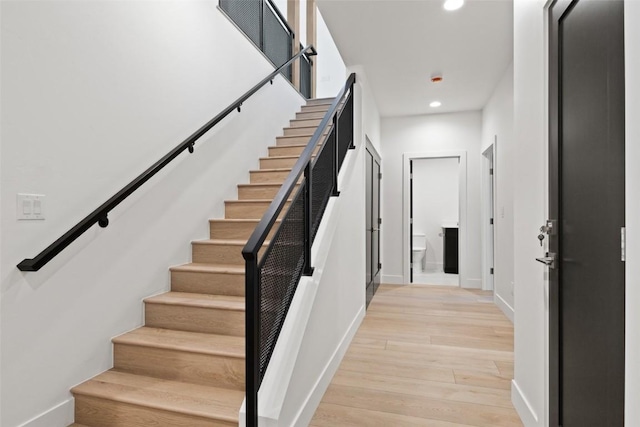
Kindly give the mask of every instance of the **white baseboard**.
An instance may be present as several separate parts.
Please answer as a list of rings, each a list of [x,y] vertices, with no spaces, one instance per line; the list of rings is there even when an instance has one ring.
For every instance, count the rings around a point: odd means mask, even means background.
[[[294,418],[292,426],[296,426],[305,427],[309,425],[325,392],[329,385],[334,375],[338,369],[343,358],[365,315],[365,307],[363,306],[358,312],[340,342],[340,343],[325,366],[320,376],[315,383],[311,391],[305,400],[304,403]]]
[[[480,279],[467,279],[465,284],[464,284],[463,288],[474,289],[481,289],[482,287],[482,280]]]
[[[19,427],[66,427],[74,422],[74,398],[72,397],[26,422],[20,425]]]
[[[499,294],[495,293],[494,294],[494,302],[510,320],[513,324],[514,322],[514,310]]]
[[[382,275],[381,278],[381,282],[385,284],[404,284],[404,279],[402,275]]]
[[[531,406],[528,400],[524,395],[514,379],[512,381],[511,396],[512,402],[525,427],[539,427],[539,420],[538,416]]]

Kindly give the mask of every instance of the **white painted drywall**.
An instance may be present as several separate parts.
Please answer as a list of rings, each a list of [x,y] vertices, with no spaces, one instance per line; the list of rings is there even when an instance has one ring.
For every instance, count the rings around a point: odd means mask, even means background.
[[[347,74],[345,65],[335,43],[319,10],[316,10],[317,22],[317,48],[319,55],[313,60],[317,68],[316,75],[316,97],[320,98],[331,97],[335,97],[345,83]]]
[[[513,402],[526,427],[545,426],[546,402],[546,378],[545,363],[547,359],[546,336],[548,309],[546,302],[546,282],[544,278],[544,267],[533,260],[544,252],[536,238],[539,228],[545,222],[547,193],[546,176],[546,94],[545,27],[544,0],[515,0],[514,5],[514,150],[514,269],[515,287],[514,291],[515,325],[515,376],[512,391]]]
[[[413,160],[413,202],[414,210],[413,214],[414,234],[425,234],[427,245],[424,264],[427,271],[443,271],[443,223],[457,223],[459,219],[459,158],[435,158],[433,159],[419,159]]]
[[[459,245],[466,245],[468,257],[466,280],[462,287],[481,288],[481,237],[480,216],[481,130],[482,120],[481,111],[446,114],[439,114],[420,116],[383,118],[381,126],[381,153],[383,162],[382,169],[382,208],[383,226],[382,233],[383,283],[403,283],[403,223],[402,154],[408,152],[429,152],[462,150],[467,152],[467,207],[468,229],[466,242],[461,241]]]
[[[640,27],[640,2],[629,1],[625,3],[625,30],[626,138],[626,217],[627,243],[626,282],[626,330],[625,425],[630,427],[640,425],[640,364],[640,327],[640,288],[638,284],[640,277],[640,222],[640,160],[640,105]]]
[[[274,69],[263,56],[225,17],[211,1],[85,2],[16,2],[2,2],[1,232],[2,415],[1,426],[15,427],[42,413],[54,425],[69,425],[69,388],[112,366],[110,338],[142,324],[142,298],[169,289],[168,266],[190,261],[190,240],[208,238],[208,218],[223,216],[223,200],[236,198],[236,183],[248,182],[248,169],[258,168],[258,160],[304,100],[280,77],[246,102],[240,114],[235,112],[195,146],[194,155],[184,154],[111,213],[108,229],[93,228],[38,273],[20,273],[14,266],[25,257],[32,257],[169,150]],[[47,220],[38,222],[15,221],[15,201],[17,192],[39,193],[47,195]]]
[[[482,141],[482,153],[497,140],[497,157],[494,161],[494,175],[495,185],[494,203],[495,207],[494,218],[495,237],[494,242],[494,292],[496,300],[501,309],[506,310],[508,317],[513,318],[514,298],[513,294],[514,270],[514,260],[513,256],[514,244],[513,205],[514,167],[513,96],[513,65],[510,65],[483,110]]]

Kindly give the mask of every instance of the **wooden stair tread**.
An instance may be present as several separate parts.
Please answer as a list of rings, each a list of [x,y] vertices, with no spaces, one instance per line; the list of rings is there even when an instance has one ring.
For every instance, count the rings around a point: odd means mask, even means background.
[[[144,407],[230,422],[238,422],[238,412],[244,398],[245,393],[238,390],[226,389],[136,375],[109,370],[71,389],[74,394],[95,397]]]
[[[234,265],[211,264],[199,263],[189,263],[185,264],[171,267],[169,271],[182,272],[214,273],[241,274],[245,274],[245,268],[240,266]]]
[[[192,241],[192,244],[201,245],[224,245],[239,246],[243,246],[247,244],[247,239],[207,239],[203,240]],[[271,242],[265,240],[263,245],[267,245]]]
[[[289,172],[293,169],[291,168],[274,168],[272,169],[264,169],[250,170],[250,172],[285,172],[289,171]]]
[[[112,339],[114,344],[122,344],[158,348],[213,355],[218,355],[239,358],[245,358],[245,338],[241,337],[225,335],[221,335],[165,329],[146,327],[142,327]]]
[[[293,159],[297,159],[301,157],[298,155],[291,155],[289,156],[276,156],[260,157],[259,160],[276,160]]]
[[[245,311],[245,298],[237,296],[202,294],[178,292],[168,292],[163,294],[144,299],[144,303],[168,305],[176,305],[192,307],[218,309],[237,311]]]

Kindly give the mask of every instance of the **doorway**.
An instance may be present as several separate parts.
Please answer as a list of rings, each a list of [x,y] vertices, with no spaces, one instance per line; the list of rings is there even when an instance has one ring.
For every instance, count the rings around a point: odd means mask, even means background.
[[[466,275],[466,233],[467,227],[466,174],[467,163],[465,150],[444,152],[404,153],[404,187],[404,228],[403,271],[405,284],[416,283],[457,286],[464,286]],[[455,210],[451,213],[451,206],[445,207],[443,201],[454,197]]]
[[[495,167],[497,135],[494,139],[494,143],[483,152],[482,167],[482,217],[484,241],[483,256],[483,290],[494,290],[494,270],[495,248],[495,238],[496,234],[495,227],[495,217],[496,171]]]
[[[380,259],[380,230],[382,222],[380,211],[380,195],[382,174],[381,173],[381,159],[367,136],[366,141],[366,152],[365,156],[366,168],[366,210],[365,214],[366,240],[366,305],[368,306],[380,284],[380,274],[382,266]]]
[[[549,265],[549,412],[551,426],[624,426],[625,321],[624,229],[625,225],[624,90],[624,7],[622,1],[580,1],[556,1],[550,8],[549,80],[550,84],[549,123],[549,221],[543,225],[541,236],[549,238],[549,252],[539,260]]]

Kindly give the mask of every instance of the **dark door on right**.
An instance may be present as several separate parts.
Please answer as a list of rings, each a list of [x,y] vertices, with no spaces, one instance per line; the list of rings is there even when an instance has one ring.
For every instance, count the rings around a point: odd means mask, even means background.
[[[624,39],[623,2],[594,0],[558,1],[550,9],[550,85],[549,208],[551,219],[556,221],[549,237],[549,252],[557,254],[555,268],[549,268],[550,334],[550,425],[554,427],[624,427],[624,315],[625,293],[624,258],[622,248],[625,220],[624,175]]]

